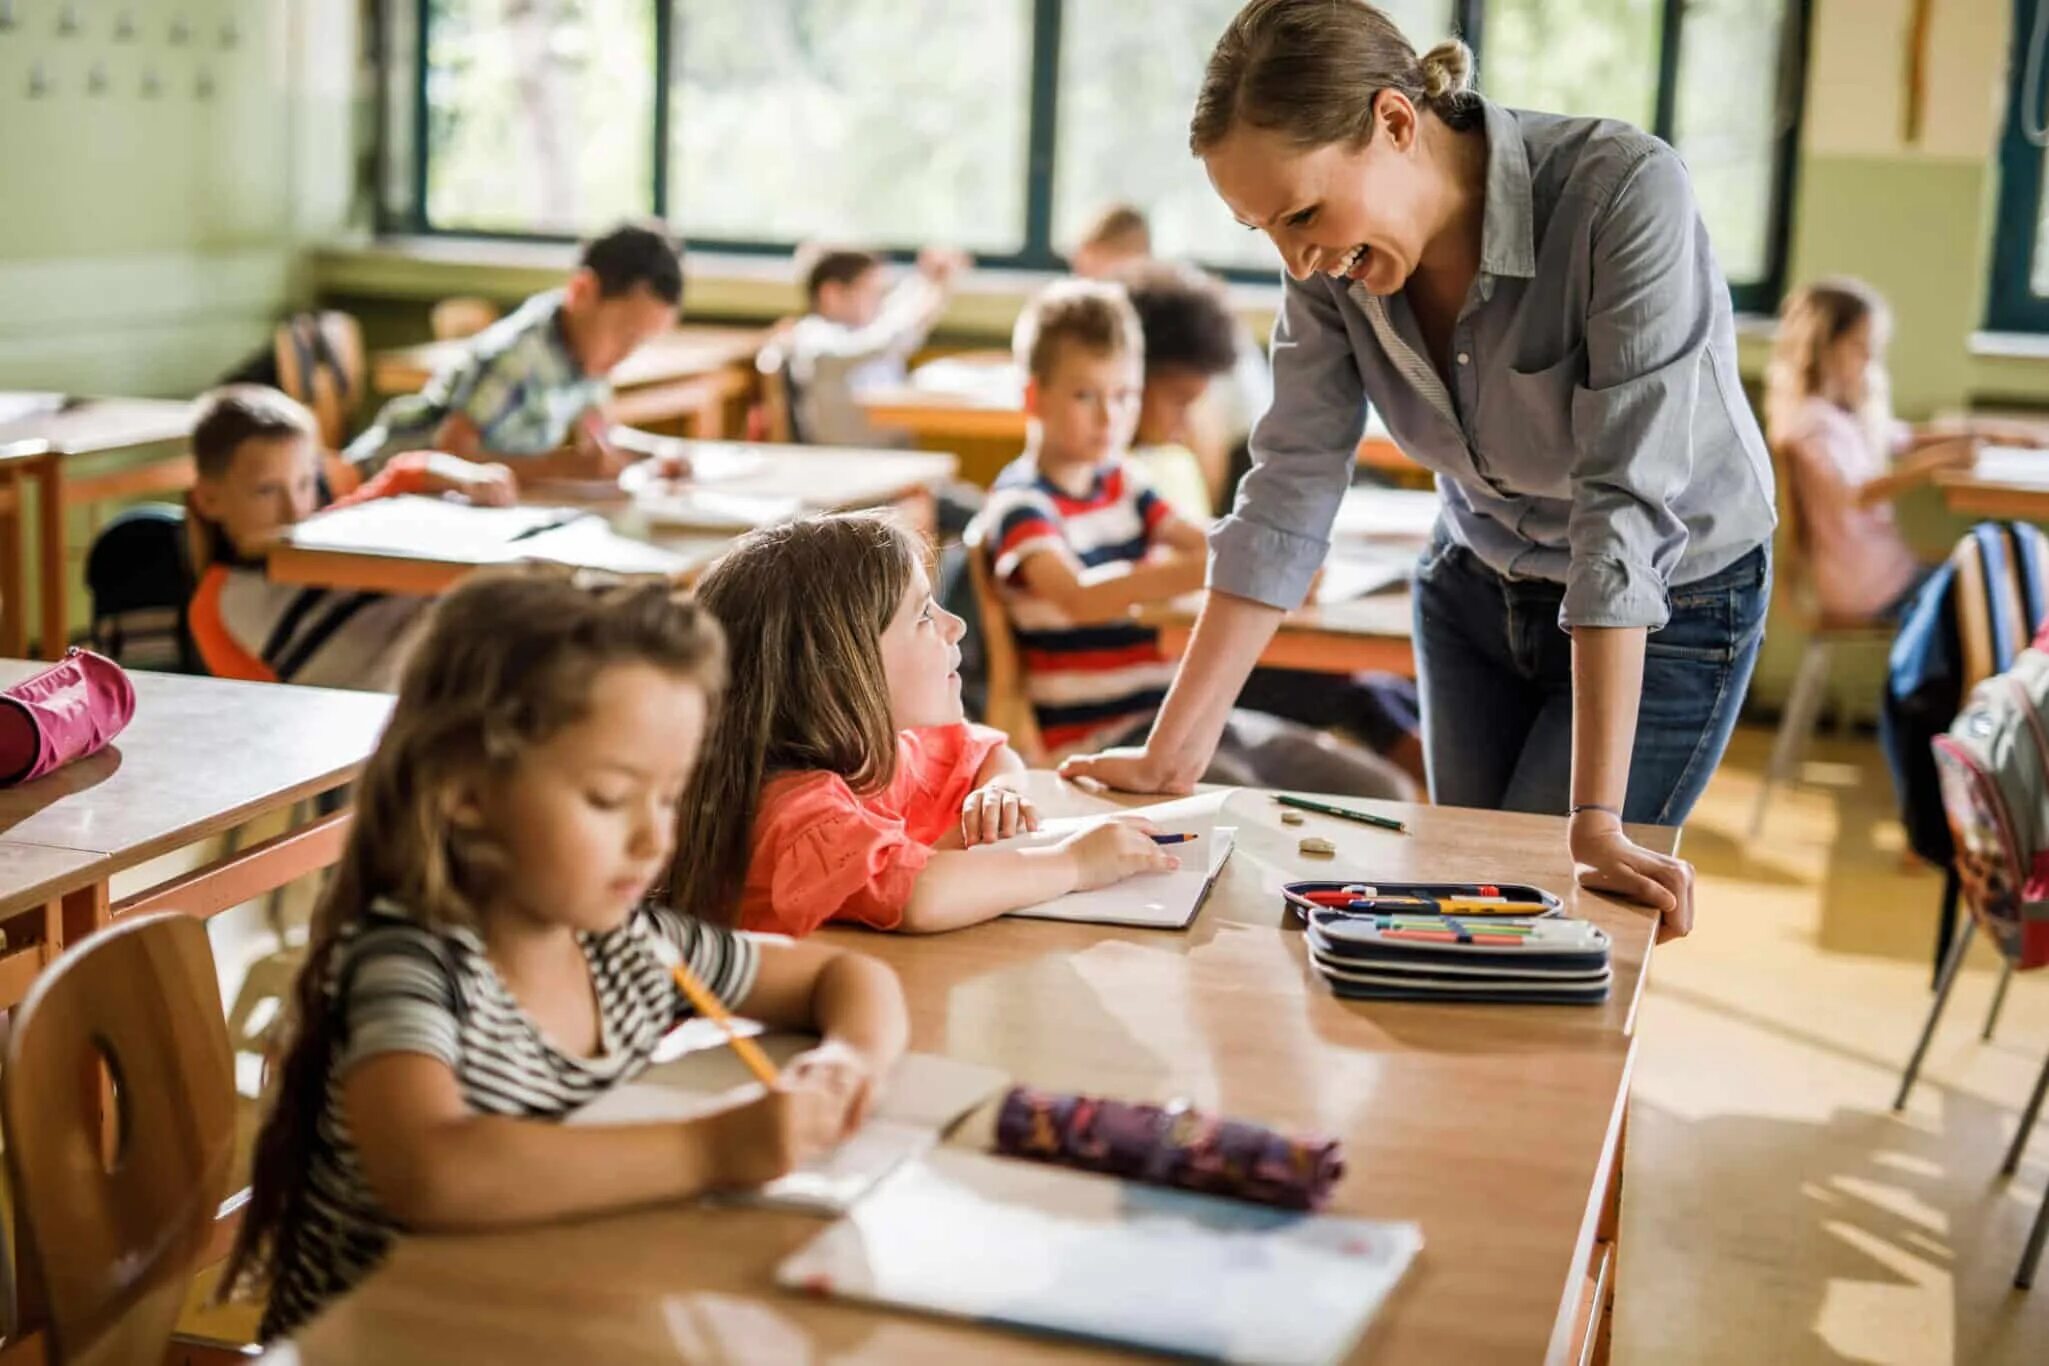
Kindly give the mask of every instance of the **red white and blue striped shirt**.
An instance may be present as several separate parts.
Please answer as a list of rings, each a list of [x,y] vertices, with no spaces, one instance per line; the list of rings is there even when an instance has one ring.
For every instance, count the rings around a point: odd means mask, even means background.
[[[1083,570],[1104,564],[1144,560],[1171,511],[1135,467],[1117,459],[1103,463],[1086,495],[1072,496],[1042,476],[1034,456],[1027,454],[1008,465],[993,485],[986,508],[997,584],[1019,647],[1026,689],[1047,748],[1055,758],[1113,741],[1161,705],[1176,668],[1161,650],[1156,630],[1131,622],[1077,624],[1058,606],[1030,593],[1019,570],[1036,553],[1065,551]]]

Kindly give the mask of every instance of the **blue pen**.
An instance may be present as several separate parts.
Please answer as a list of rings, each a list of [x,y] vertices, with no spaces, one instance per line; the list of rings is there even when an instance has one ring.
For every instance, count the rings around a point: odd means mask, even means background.
[[[1173,834],[1157,834],[1150,837],[1156,844],[1167,845],[1193,841],[1200,838],[1198,834],[1190,833],[1175,833]]]

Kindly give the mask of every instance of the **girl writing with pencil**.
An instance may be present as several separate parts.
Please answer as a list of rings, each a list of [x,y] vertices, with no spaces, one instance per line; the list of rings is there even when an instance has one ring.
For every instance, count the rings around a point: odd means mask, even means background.
[[[702,612],[664,586],[581,589],[562,572],[530,571],[474,577],[442,600],[404,671],[390,724],[361,781],[347,847],[314,917],[309,954],[297,984],[292,1038],[256,1148],[252,1194],[223,1285],[267,1288],[264,1338],[288,1332],[372,1270],[399,1232],[469,1230],[532,1223],[768,1181],[838,1142],[860,1123],[871,1087],[904,1048],[906,1015],[894,974],[859,954],[738,934],[644,902],[669,857],[674,805],[691,771],[720,689],[720,635]],[[825,1043],[791,1063],[775,1084],[694,1121],[569,1128],[555,1122],[646,1067],[657,1041],[691,1011],[683,982],[721,1012],[728,1007],[770,1025],[819,1030]]]
[[[886,516],[859,514],[807,519],[745,536],[700,578],[696,598],[717,617],[730,644],[731,700],[681,810],[673,904],[706,919],[733,919],[743,928],[804,935],[831,920],[919,933],[963,927],[1059,896],[1179,865],[1143,821],[1113,820],[1037,848],[991,843],[1035,828],[1037,816],[1020,785],[1025,766],[1000,732],[964,721],[958,672],[963,621],[935,604],[918,542]]]

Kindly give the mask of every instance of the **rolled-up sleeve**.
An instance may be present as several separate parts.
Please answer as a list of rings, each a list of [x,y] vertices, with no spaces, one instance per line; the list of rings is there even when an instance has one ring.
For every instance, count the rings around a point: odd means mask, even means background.
[[[1367,415],[1366,400],[1352,343],[1326,281],[1320,277],[1304,282],[1286,279],[1271,350],[1273,399],[1250,438],[1253,467],[1240,484],[1233,511],[1211,531],[1208,579],[1212,588],[1286,610],[1299,606],[1329,549],[1329,533],[1346,489]]]
[[[1687,546],[1687,528],[1672,506],[1693,475],[1692,413],[1714,327],[1720,279],[1700,226],[1692,190],[1678,155],[1662,146],[1642,158],[1626,175],[1593,232],[1591,289],[1586,332],[1586,378],[1572,396],[1572,506],[1567,527],[1570,557],[1560,617],[1561,626],[1661,628],[1669,616],[1667,585]]]

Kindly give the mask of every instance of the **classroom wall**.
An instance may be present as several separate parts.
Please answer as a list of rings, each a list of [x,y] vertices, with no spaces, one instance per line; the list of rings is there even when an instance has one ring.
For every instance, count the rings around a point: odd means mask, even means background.
[[[344,228],[357,201],[355,60],[360,0],[180,0],[176,5],[13,0],[0,31],[0,386],[181,396],[200,389],[266,340],[271,325],[293,300],[309,295],[301,249]]]

